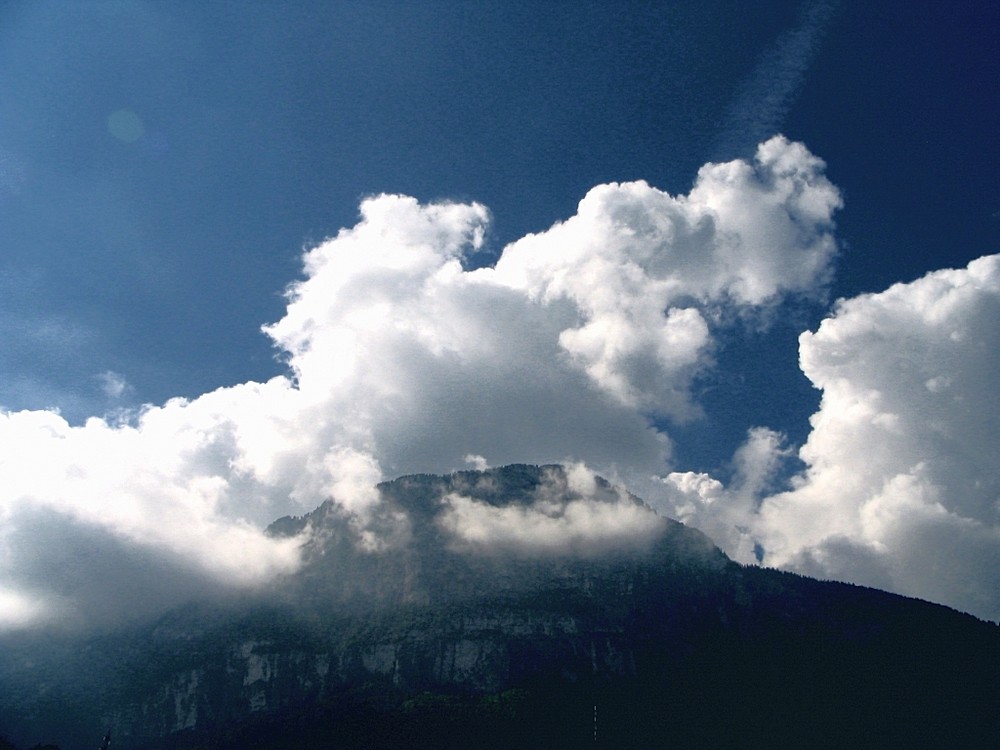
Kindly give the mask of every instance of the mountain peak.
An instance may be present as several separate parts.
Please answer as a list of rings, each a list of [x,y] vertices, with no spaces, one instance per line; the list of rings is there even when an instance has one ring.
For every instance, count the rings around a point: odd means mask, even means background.
[[[304,538],[302,568],[248,600],[173,611],[147,630],[60,644],[0,641],[0,732],[26,744],[58,738],[64,750],[85,750],[74,738],[111,730],[122,746],[146,749],[328,747],[334,741],[341,747],[576,747],[593,742],[593,707],[600,705],[601,745],[608,747],[836,747],[984,746],[981,736],[996,737],[1000,628],[943,607],[863,588],[735,564],[698,531],[659,516],[641,500],[581,467],[516,465],[444,475],[413,474],[377,485],[377,502],[364,514],[350,512],[334,498],[303,517],[278,519],[268,533]]]
[[[517,465],[445,475],[413,474],[379,484],[376,508],[364,518],[330,501],[303,517],[278,519],[267,531],[275,535],[305,534],[303,570],[281,584],[285,596],[304,600],[321,609],[467,600],[489,590],[495,596],[512,596],[559,587],[586,587],[588,576],[621,576],[626,568],[703,567],[719,570],[732,563],[702,533],[660,516],[639,498],[580,467]]]

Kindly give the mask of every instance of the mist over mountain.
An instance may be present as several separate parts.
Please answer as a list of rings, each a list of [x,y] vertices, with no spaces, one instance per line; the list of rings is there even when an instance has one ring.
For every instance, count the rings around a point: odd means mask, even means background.
[[[94,748],[109,727],[116,747],[133,749],[383,747],[889,747],[988,747],[998,733],[1000,627],[944,607],[852,585],[821,581],[732,562],[700,531],[662,517],[637,497],[578,466],[515,466],[442,475],[411,475],[376,486],[377,501],[356,512],[330,501],[303,516],[279,518],[266,530],[270,538],[299,540],[303,563],[297,571],[253,592],[175,608],[163,617],[99,635],[73,636],[55,631],[8,633],[0,641],[0,733],[21,747],[55,741],[64,750]]]

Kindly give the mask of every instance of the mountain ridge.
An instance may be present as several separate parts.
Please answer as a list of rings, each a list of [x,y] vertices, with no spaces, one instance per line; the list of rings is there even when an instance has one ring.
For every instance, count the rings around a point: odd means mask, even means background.
[[[609,747],[640,747],[672,740],[688,747],[719,747],[740,736],[745,743],[770,738],[772,747],[833,744],[887,747],[937,735],[976,748],[981,732],[996,729],[1000,679],[985,666],[1000,657],[1000,628],[946,608],[870,589],[735,564],[700,532],[659,516],[639,499],[601,479],[559,466],[517,465],[479,472],[411,475],[378,485],[379,502],[365,519],[329,502],[302,517],[276,519],[267,533],[288,536],[308,532],[302,570],[255,598],[170,612],[149,628],[58,646],[45,658],[6,643],[7,667],[0,669],[0,732],[24,743],[56,739],[65,750],[92,745],[74,743],[88,724],[99,734],[109,725],[119,748],[325,747],[325,739],[354,727],[345,747],[436,747],[460,747],[453,730],[486,746],[571,747],[590,740],[593,704],[602,705],[599,740]]]

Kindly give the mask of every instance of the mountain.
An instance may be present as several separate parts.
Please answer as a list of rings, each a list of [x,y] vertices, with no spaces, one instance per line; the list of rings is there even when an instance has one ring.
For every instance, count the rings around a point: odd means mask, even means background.
[[[253,596],[177,609],[145,627],[81,639],[21,635],[0,641],[0,732],[20,745],[56,741],[63,750],[96,747],[110,726],[115,747],[131,749],[237,748],[766,747],[994,747],[1000,732],[1000,627],[939,606],[874,590],[735,564],[698,531],[659,516],[639,499],[577,469],[518,465],[478,472],[403,477],[377,486],[378,502],[359,516],[330,501],[304,517],[278,519],[268,534],[306,537],[301,570]]]

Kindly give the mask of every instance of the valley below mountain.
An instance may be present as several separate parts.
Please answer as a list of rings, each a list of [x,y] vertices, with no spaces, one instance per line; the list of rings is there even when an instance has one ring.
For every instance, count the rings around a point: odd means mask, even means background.
[[[152,621],[98,634],[9,633],[0,638],[0,732],[18,749],[49,741],[64,750],[93,749],[109,729],[115,748],[138,750],[314,748],[993,747],[1000,732],[1000,626],[936,605],[875,590],[733,563],[703,533],[659,516],[638,498],[576,468],[520,465],[441,476],[413,475],[378,485],[378,501],[367,514],[349,513],[331,500],[306,516],[281,518],[268,529],[270,536],[303,538],[302,567],[261,591],[177,608]]]

